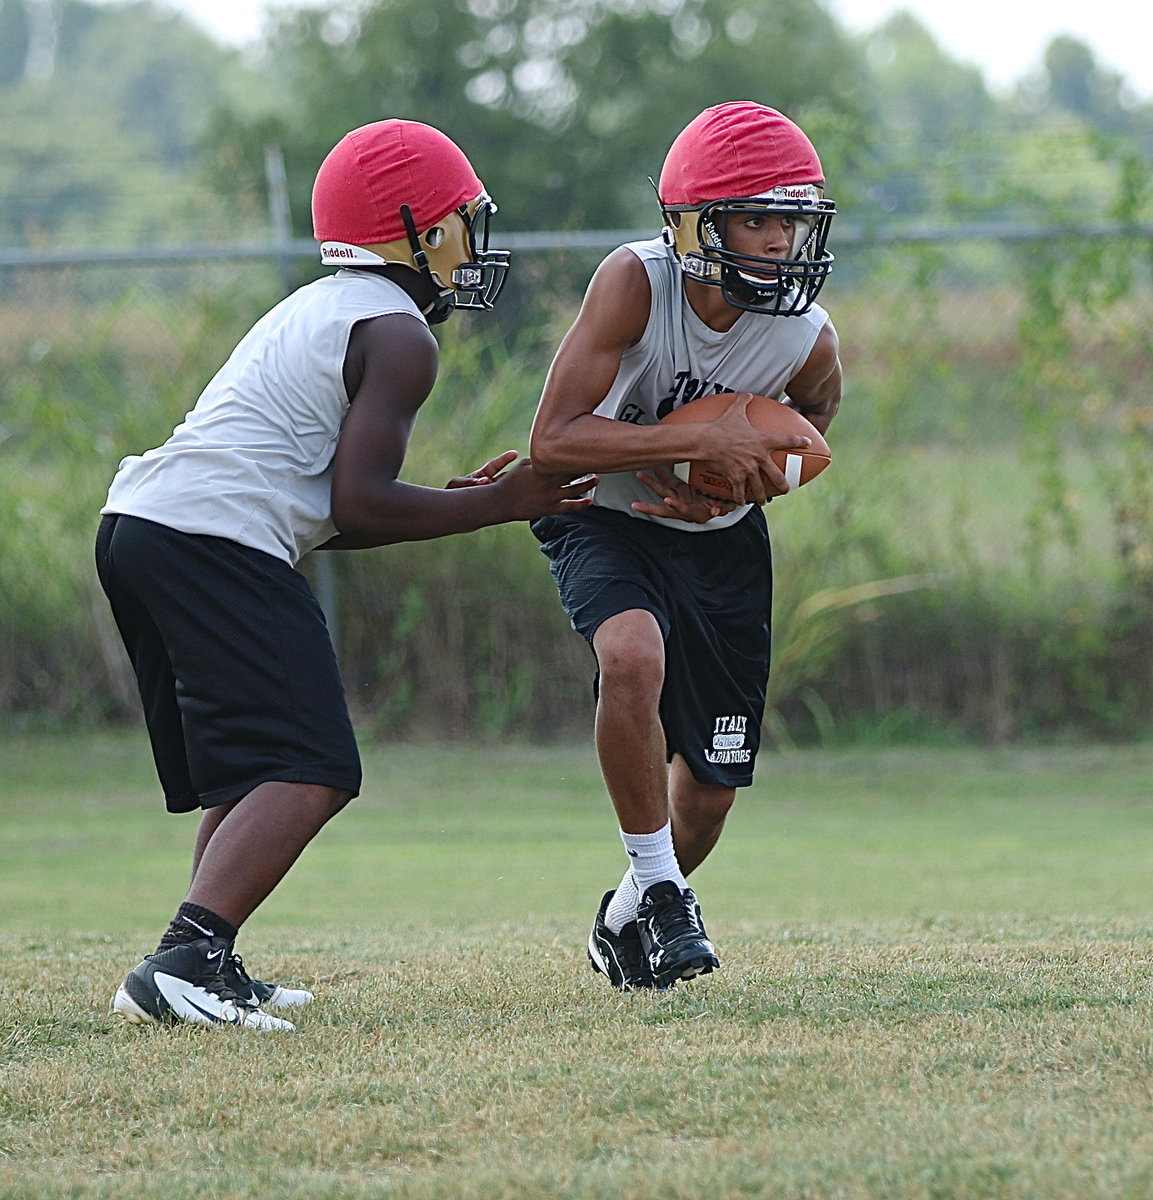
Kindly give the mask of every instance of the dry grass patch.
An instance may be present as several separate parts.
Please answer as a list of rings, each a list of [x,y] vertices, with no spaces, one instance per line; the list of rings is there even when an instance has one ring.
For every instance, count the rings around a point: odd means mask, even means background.
[[[255,973],[312,987],[319,995],[294,1036],[126,1027],[107,1012],[116,983],[168,916],[183,887],[191,825],[158,813],[144,739],[20,739],[6,745],[0,857],[0,1198],[20,1200],[182,1200],[231,1196],[281,1200],[700,1200],[1146,1200],[1153,1192],[1153,913],[1147,881],[1153,822],[1147,799],[1153,746],[770,755],[698,885],[724,965],[718,974],[665,995],[617,996],[586,967],[582,948],[597,896],[619,867],[604,792],[589,748],[367,746],[367,793],[323,835],[243,937]]]
[[[906,924],[745,930],[726,938],[722,972],[666,995],[618,996],[586,969],[579,928],[499,929],[453,937],[438,929],[407,929],[402,938],[324,936],[268,962],[320,991],[295,1036],[249,1035],[237,1030],[140,1030],[118,1024],[104,1012],[121,957],[103,942],[29,950],[11,938],[4,945],[6,1069],[0,1128],[0,1191],[7,1197],[149,1197],[231,1194],[321,1198],[689,1197],[1137,1198],[1153,1187],[1150,937],[1128,924],[1057,928],[1025,923],[930,927]],[[14,998],[28,998],[17,1019]]]

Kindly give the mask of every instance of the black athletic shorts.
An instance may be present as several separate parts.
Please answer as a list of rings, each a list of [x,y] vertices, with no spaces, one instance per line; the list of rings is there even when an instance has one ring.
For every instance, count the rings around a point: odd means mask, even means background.
[[[265,781],[310,783],[359,792],[362,770],[337,663],[325,620],[305,578],[284,561],[224,538],[186,534],[140,518],[112,515],[103,517],[96,540],[97,570],[136,674],[155,762],[169,811],[184,812],[235,801]]]
[[[666,652],[666,675],[661,701],[661,717],[669,753],[682,755],[697,782],[735,787],[749,786],[759,745],[769,667],[771,587],[772,581],[768,535],[762,510],[756,507],[732,527],[710,532],[686,532],[595,506],[578,514],[538,518],[531,526],[549,560],[561,601],[574,629],[591,645],[596,630],[607,618],[635,608],[651,612],[664,633]]]

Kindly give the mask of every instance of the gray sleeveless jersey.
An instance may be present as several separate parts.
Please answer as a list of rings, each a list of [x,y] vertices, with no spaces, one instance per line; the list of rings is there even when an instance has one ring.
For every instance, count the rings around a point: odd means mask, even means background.
[[[351,330],[358,321],[392,313],[406,313],[425,323],[417,307],[398,285],[372,272],[344,270],[298,289],[256,323],[205,389],[194,408],[161,447],[122,460],[102,512],[138,516],[184,532],[223,537],[293,563],[337,533],[331,519],[331,470],[341,426],[349,406],[342,373]]]
[[[674,408],[713,392],[748,392],[779,397],[807,359],[828,315],[817,305],[801,316],[772,316],[743,312],[729,332],[713,331],[696,316],[684,293],[682,272],[671,251],[660,238],[626,245],[644,264],[650,282],[652,298],[649,321],[640,342],[624,354],[618,374],[605,400],[595,409],[597,415],[638,424],[654,424]],[[749,505],[700,524],[638,514],[629,507],[634,501],[653,502],[656,496],[630,472],[604,474],[595,490],[595,503],[684,531],[699,532],[730,526],[746,514]]]

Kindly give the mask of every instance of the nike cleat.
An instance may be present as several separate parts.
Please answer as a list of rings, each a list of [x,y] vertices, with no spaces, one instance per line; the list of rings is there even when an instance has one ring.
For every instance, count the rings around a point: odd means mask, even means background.
[[[249,977],[240,955],[233,954],[226,959],[222,974],[227,984],[241,997],[254,1006],[277,1008],[301,1007],[312,1002],[315,997],[309,990],[285,987]]]
[[[641,941],[636,921],[625,924],[617,935],[605,925],[605,915],[614,891],[609,891],[604,895],[588,939],[588,957],[593,969],[607,977],[612,986],[622,991],[652,989],[655,985]]]
[[[171,947],[149,955],[129,973],[114,997],[113,1011],[133,1024],[167,1024],[234,1025],[262,1031],[293,1031],[293,1024],[267,1014],[231,987],[223,974],[230,952],[230,945],[225,938],[213,937]]]
[[[639,935],[655,985],[663,988],[673,986],[677,981],[709,973],[719,967],[719,960],[704,928],[699,905],[691,889],[680,890],[674,882],[666,881],[651,886],[643,892],[638,908]]]

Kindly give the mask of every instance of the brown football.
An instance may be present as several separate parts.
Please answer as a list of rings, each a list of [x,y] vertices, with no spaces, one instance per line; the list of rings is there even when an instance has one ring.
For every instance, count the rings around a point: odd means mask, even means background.
[[[821,433],[803,416],[794,409],[771,397],[751,395],[746,411],[750,424],[765,433],[790,434],[808,437],[811,443],[807,448],[775,451],[771,454],[772,461],[785,475],[792,491],[810,481],[828,467],[831,457],[829,448]],[[701,462],[674,463],[673,472],[700,494],[712,499],[731,501],[733,494],[731,482],[707,463]],[[731,405],[735,397],[733,393],[718,393],[705,396],[676,408],[662,419],[662,424],[704,422],[716,419]]]

